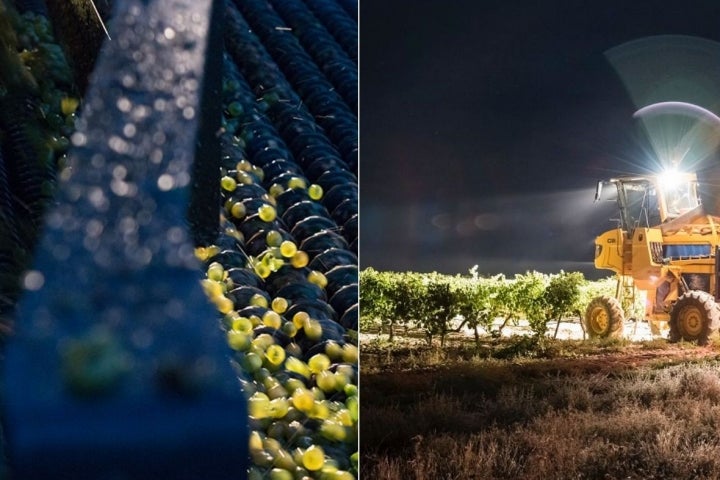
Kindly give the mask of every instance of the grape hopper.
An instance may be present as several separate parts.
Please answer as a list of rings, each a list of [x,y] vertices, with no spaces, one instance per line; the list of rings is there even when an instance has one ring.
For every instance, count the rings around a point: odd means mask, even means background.
[[[35,479],[66,468],[76,478],[97,478],[124,470],[140,479],[160,474],[183,478],[213,477],[286,478],[354,478],[357,474],[357,193],[356,64],[346,50],[349,29],[358,39],[353,9],[334,2],[213,2],[213,20],[224,19],[222,31],[210,21],[204,67],[201,42],[188,41],[203,25],[177,23],[165,12],[180,11],[201,16],[199,3],[159,2],[117,2],[108,23],[111,40],[104,43],[86,94],[80,101],[78,129],[68,132],[73,144],[66,163],[60,162],[58,192],[52,201],[33,265],[21,278],[25,291],[17,309],[17,332],[9,341],[5,370],[9,468]],[[65,421],[35,427],[28,419],[40,412],[67,412]],[[213,84],[213,68],[218,72],[215,95],[223,98],[214,118],[212,104],[202,103],[204,88]],[[197,168],[216,170],[211,192]],[[203,135],[214,122],[217,156]],[[39,467],[32,454],[42,447],[49,463]],[[184,225],[184,208],[191,199],[191,232]],[[68,437],[64,445],[48,439],[47,430]],[[92,432],[110,434],[117,441],[93,439]],[[195,433],[183,439],[171,433],[179,428]],[[36,395],[31,401],[16,387],[21,384]],[[148,455],[144,462],[127,461],[133,454]],[[249,438],[243,439],[243,425],[249,426]],[[216,235],[207,232],[214,221]]]

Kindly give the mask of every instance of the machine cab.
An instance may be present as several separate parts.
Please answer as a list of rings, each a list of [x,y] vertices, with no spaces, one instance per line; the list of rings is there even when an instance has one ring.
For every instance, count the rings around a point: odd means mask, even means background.
[[[681,173],[672,171],[661,175],[625,177],[616,178],[598,183],[595,200],[600,200],[602,196],[603,186],[607,184],[615,184],[617,195],[617,200],[620,211],[620,226],[629,236],[638,227],[654,227],[678,217],[696,207],[700,204],[697,188],[697,180],[694,173]]]

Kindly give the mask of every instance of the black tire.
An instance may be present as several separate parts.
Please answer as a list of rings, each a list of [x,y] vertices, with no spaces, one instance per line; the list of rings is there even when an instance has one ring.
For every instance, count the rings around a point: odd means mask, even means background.
[[[624,313],[620,302],[615,298],[607,296],[601,296],[593,299],[587,307],[583,320],[583,327],[590,338],[618,338],[622,337],[624,326]]]
[[[720,310],[712,295],[704,291],[692,290],[682,295],[677,301],[671,311],[669,324],[670,328],[669,337],[670,342],[677,342],[681,340],[690,341],[696,341],[700,345],[706,345],[710,336],[720,325]]]

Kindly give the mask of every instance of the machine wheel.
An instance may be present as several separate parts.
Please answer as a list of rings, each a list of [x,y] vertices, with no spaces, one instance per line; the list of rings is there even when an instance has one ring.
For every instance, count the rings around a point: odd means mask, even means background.
[[[624,325],[624,313],[620,302],[615,298],[608,296],[600,296],[592,300],[588,306],[583,321],[583,325],[585,330],[590,338],[618,338],[622,336]]]
[[[720,310],[712,295],[704,291],[695,290],[684,293],[678,300],[672,308],[669,324],[670,328],[669,339],[672,343],[680,340],[695,341],[700,345],[706,345],[710,335],[717,330],[720,325]]]

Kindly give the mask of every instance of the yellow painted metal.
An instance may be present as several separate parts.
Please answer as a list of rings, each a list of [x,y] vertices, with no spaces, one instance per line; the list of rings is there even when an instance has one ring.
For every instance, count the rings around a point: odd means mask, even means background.
[[[661,223],[647,227],[636,227],[631,233],[619,228],[604,232],[597,237],[594,263],[596,268],[613,271],[624,286],[630,278],[634,288],[644,293],[646,300],[645,318],[654,326],[664,325],[669,319],[669,312],[684,288],[684,279],[696,275],[709,279],[709,292],[714,294],[716,290],[715,265],[715,252],[720,243],[720,217],[707,214],[701,205],[678,214],[668,207],[668,201],[657,177],[648,176],[614,180],[610,182],[645,180],[654,185],[654,192],[657,196],[657,213]],[[664,258],[664,246],[705,245],[709,247],[710,256],[692,256],[677,258]],[[692,332],[697,316],[689,310],[683,317],[686,330]],[[695,182],[694,173],[683,176],[684,181]],[[603,316],[598,312],[596,321],[599,328]],[[690,192],[696,193],[694,185]]]

